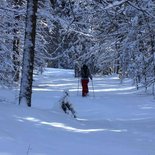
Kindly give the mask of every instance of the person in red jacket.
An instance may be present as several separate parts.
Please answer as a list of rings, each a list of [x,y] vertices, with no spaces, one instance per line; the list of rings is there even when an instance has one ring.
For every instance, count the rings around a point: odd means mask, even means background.
[[[88,95],[89,90],[88,87],[89,77],[92,81],[92,76],[88,67],[86,64],[84,64],[81,69],[81,77],[82,91],[82,95],[83,97]]]

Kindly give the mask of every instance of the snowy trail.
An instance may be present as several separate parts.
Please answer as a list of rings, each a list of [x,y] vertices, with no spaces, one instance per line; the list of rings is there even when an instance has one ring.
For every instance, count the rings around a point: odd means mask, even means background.
[[[70,99],[78,111],[81,117],[85,116],[94,119],[98,118],[117,119],[138,119],[149,118],[154,117],[155,104],[153,98],[143,95],[139,95],[134,86],[131,85],[131,80],[126,80],[122,85],[119,80],[116,76],[110,77],[112,78],[106,77],[97,77],[93,79],[94,90],[95,98],[93,95],[93,91],[91,81],[89,83],[90,92],[88,97],[85,98],[81,97],[81,91],[80,80],[74,77],[72,69],[67,72],[65,70],[60,71],[55,69],[45,73],[41,78],[36,80],[36,86],[34,86],[33,101],[33,106],[47,109],[52,109],[53,104],[57,104],[58,100],[61,98],[63,90],[69,89],[70,95]],[[40,97],[38,101],[35,96],[39,96],[37,95],[41,94],[41,99]],[[94,103],[98,105],[97,106],[93,106]],[[78,85],[80,86],[78,90]],[[93,113],[90,112],[93,111]],[[79,84],[78,83],[79,80]]]
[[[5,100],[11,103],[14,101],[13,97],[16,92],[13,90],[9,91],[1,90],[0,98],[1,98],[0,102],[1,114],[0,122],[1,126],[0,131],[0,155],[61,155],[155,155],[155,106],[153,98],[144,94],[143,92],[137,92],[131,84],[131,80],[126,79],[122,85],[116,75],[109,77],[94,77],[93,81],[95,98],[93,95],[92,83],[89,81],[90,93],[88,97],[81,97],[81,87],[79,82],[79,91],[78,88],[78,79],[74,77],[73,70],[53,69],[46,69],[42,76],[35,76],[33,87],[32,108],[28,108],[23,106],[17,106],[16,104],[5,104]],[[78,118],[75,119],[65,114],[59,109],[58,102],[62,96],[65,89],[69,89],[70,95],[70,100],[77,113]],[[6,100],[3,99],[8,96],[11,97]]]
[[[56,71],[55,74],[49,72],[46,76],[49,76],[45,82],[41,80],[40,89],[46,92],[48,97],[50,92],[51,94],[50,103],[45,103],[49,106],[43,105],[46,107],[52,107],[52,102],[56,103],[58,99],[61,95],[64,89],[69,89],[70,93],[70,99],[76,110],[79,118],[78,120],[79,130],[78,128],[71,130],[77,132],[93,134],[93,136],[98,136],[95,138],[98,142],[96,143],[103,148],[106,155],[113,155],[113,152],[117,151],[117,154],[136,155],[148,154],[151,155],[155,154],[155,149],[151,149],[155,147],[155,137],[153,136],[155,133],[155,105],[153,99],[144,95],[139,95],[134,86],[133,87],[130,80],[125,80],[122,85],[119,80],[116,76],[108,77],[95,77],[93,80],[93,85],[92,85],[91,81],[89,82],[90,94],[89,96],[85,98],[81,97],[81,88],[79,79],[74,78],[73,71],[68,71],[67,74],[65,70],[60,72]],[[111,144],[113,151],[106,148]],[[57,95],[55,95],[55,90],[56,92]],[[94,91],[92,87],[94,86]],[[38,104],[37,106],[42,104]],[[93,146],[93,144],[90,145]],[[125,151],[128,150],[128,152]]]

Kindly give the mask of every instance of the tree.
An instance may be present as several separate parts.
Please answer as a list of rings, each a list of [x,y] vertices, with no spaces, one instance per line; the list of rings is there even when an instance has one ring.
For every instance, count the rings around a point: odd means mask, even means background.
[[[13,72],[14,76],[14,81],[17,82],[19,81],[20,71],[20,39],[21,39],[19,34],[20,34],[19,26],[21,14],[20,16],[19,12],[15,11],[14,14],[14,23],[13,36],[14,34],[13,43],[13,56],[14,72],[13,70],[14,74]],[[13,0],[13,8],[17,10],[18,10],[18,7],[19,9],[24,2],[23,1],[23,0]]]
[[[11,9],[9,3],[5,1],[2,0],[0,3],[0,20],[1,18],[0,29],[1,34],[0,41],[0,84],[3,85],[7,86],[11,86],[13,82],[13,76],[12,71],[13,73],[12,53],[12,30],[13,16],[13,12],[8,9]]]
[[[38,4],[37,24],[35,46],[35,58],[34,56],[36,70],[37,69],[44,66],[47,62],[49,67],[74,68],[74,60],[82,63],[84,62],[91,65],[91,70],[95,73],[103,73],[112,68],[117,74],[121,69],[122,77],[128,76],[133,79],[138,88],[140,82],[147,90],[147,87],[154,84],[155,68],[154,52],[155,52],[154,30],[155,24],[155,5],[153,0],[137,0],[133,1],[123,0],[108,0],[104,1],[100,0],[85,0],[81,1],[73,0],[41,0]],[[21,19],[25,23],[25,3],[22,6],[21,2],[26,0],[1,0],[0,7],[0,14],[1,20],[0,29],[1,33],[0,44],[0,83],[6,83],[12,81],[15,73],[19,65],[16,60],[17,57],[21,58],[22,50],[19,53],[19,48],[23,47],[23,40],[22,36],[24,36],[23,29],[25,26],[21,25]],[[20,6],[18,9],[11,6],[11,1]],[[25,53],[29,47],[25,44],[23,59],[25,62]],[[21,83],[25,72],[23,70]],[[24,15],[19,20],[19,15]],[[32,80],[33,78],[28,77]],[[24,62],[23,64],[28,64]]]
[[[32,86],[33,78],[34,59],[35,44],[36,28],[36,23],[37,15],[36,17],[37,10],[38,0],[28,0],[27,2],[27,6],[26,23],[25,34],[24,51],[23,56],[22,73],[20,89],[19,100],[19,104],[27,104],[30,108],[31,104]]]

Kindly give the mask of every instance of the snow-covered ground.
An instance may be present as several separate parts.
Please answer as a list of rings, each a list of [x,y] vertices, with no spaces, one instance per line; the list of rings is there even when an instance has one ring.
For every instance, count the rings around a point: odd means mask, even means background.
[[[43,75],[35,76],[31,108],[24,106],[18,104],[18,90],[8,90],[1,87],[0,92],[0,155],[155,155],[155,102],[152,96],[145,95],[143,92],[137,92],[135,88],[131,85],[131,81],[127,78],[122,85],[116,75],[108,77],[94,77],[89,83],[90,92],[88,97],[81,97],[81,87],[79,78],[74,78],[73,70],[53,69],[46,69]],[[69,90],[70,95],[69,99],[77,113],[77,119],[74,118],[62,112],[58,103],[63,94],[63,90],[67,89]]]

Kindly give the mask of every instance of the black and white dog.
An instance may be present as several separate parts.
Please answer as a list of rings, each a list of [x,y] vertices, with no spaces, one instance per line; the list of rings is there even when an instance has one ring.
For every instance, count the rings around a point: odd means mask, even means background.
[[[64,112],[68,114],[71,113],[72,114],[75,119],[76,117],[75,113],[76,113],[72,105],[69,101],[68,96],[69,98],[69,94],[68,90],[65,90],[64,93],[64,95],[61,100],[61,107]]]

